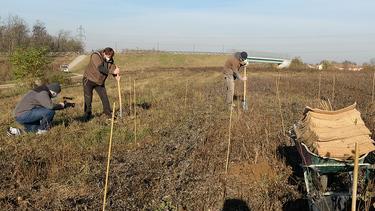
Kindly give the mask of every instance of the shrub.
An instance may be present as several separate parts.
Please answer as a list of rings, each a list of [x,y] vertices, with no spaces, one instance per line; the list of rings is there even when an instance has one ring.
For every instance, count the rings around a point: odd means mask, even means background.
[[[42,78],[51,62],[51,59],[47,56],[48,52],[46,48],[40,48],[31,47],[27,48],[18,48],[11,54],[10,59],[11,63],[13,66],[13,73],[15,78],[21,80],[25,82],[31,82]]]

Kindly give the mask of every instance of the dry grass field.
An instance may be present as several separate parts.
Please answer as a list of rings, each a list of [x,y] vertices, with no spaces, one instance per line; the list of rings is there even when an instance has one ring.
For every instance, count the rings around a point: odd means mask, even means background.
[[[314,107],[319,106],[318,91],[319,74],[321,74],[321,97],[329,98],[336,110],[356,102],[367,126],[373,133],[375,128],[375,104],[371,102],[373,72],[310,72],[263,70],[248,67],[248,95],[249,111],[243,112],[238,100],[233,113],[231,150],[228,174],[225,173],[228,133],[229,110],[224,104],[222,65],[226,56],[205,56],[163,55],[159,56],[135,55],[117,55],[118,64],[125,70],[121,79],[123,108],[125,115],[114,123],[113,148],[109,181],[108,206],[111,210],[221,210],[225,204],[246,204],[250,210],[301,210],[298,204],[304,193],[302,181],[296,167],[299,158],[285,132],[301,118],[304,107],[308,105]],[[80,122],[80,118],[83,114],[83,91],[81,86],[70,86],[63,89],[58,100],[65,96],[73,96],[77,107],[58,112],[55,118],[54,127],[45,135],[26,134],[16,138],[5,136],[7,126],[17,126],[11,113],[21,96],[16,90],[1,91],[0,138],[0,210],[101,210],[102,203],[110,124],[100,113],[102,108],[98,97],[95,93],[93,106],[96,117],[87,123]],[[108,78],[107,89],[111,101],[118,105],[117,84],[113,78]],[[136,105],[137,115],[134,119],[133,102],[129,101],[133,80],[136,80]],[[236,95],[241,98],[243,85],[239,82],[236,86]],[[279,97],[276,91],[276,80],[279,80]],[[79,65],[75,71],[81,72],[85,65]],[[135,120],[137,125],[136,142],[134,130]],[[335,76],[335,88],[333,97],[333,80]],[[149,108],[141,107],[149,103]]]

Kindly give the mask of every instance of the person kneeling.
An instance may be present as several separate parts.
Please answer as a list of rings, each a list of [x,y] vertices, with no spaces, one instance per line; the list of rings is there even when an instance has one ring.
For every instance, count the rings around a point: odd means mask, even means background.
[[[24,131],[40,134],[47,132],[50,127],[55,114],[55,110],[60,110],[66,107],[64,101],[58,104],[54,104],[51,99],[55,97],[61,92],[61,87],[59,83],[51,83],[51,84],[39,86],[34,89],[29,91],[21,100],[17,105],[14,111],[14,115],[17,122],[24,126]],[[17,128],[10,127],[8,130],[8,135],[21,135],[21,130]]]

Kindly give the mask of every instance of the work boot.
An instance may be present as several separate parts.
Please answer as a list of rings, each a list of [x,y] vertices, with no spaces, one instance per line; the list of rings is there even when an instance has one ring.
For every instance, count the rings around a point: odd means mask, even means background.
[[[86,112],[82,118],[82,121],[85,122],[86,122],[90,121],[93,117],[91,112],[88,112],[87,114]]]

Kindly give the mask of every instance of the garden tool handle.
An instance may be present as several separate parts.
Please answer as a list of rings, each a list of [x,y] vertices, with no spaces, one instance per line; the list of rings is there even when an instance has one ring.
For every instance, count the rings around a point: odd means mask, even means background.
[[[247,80],[245,80],[244,83],[244,96],[243,97],[245,102],[246,96],[246,90]],[[244,65],[244,77],[247,77],[246,65],[245,67]]]

